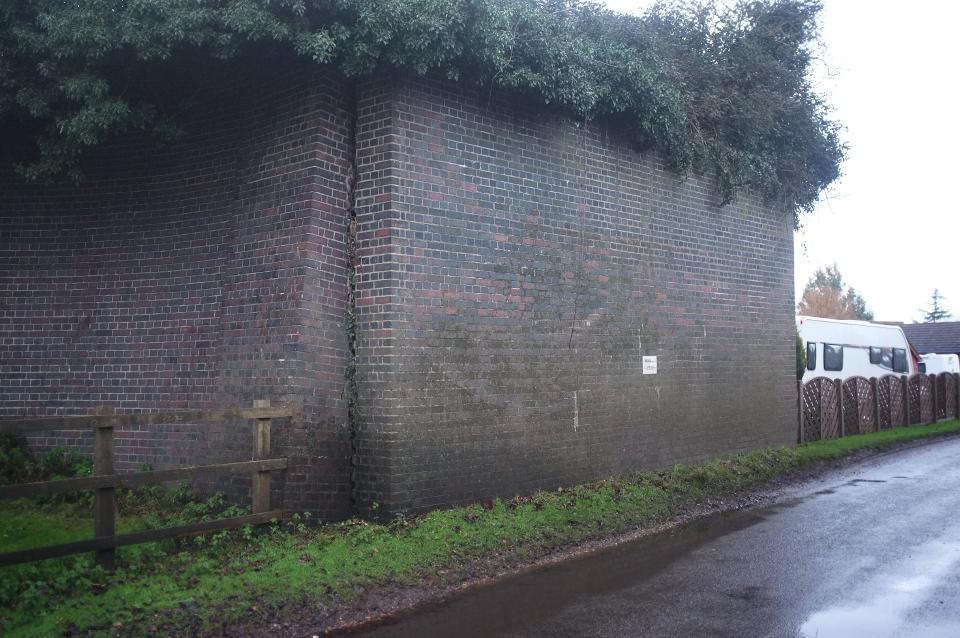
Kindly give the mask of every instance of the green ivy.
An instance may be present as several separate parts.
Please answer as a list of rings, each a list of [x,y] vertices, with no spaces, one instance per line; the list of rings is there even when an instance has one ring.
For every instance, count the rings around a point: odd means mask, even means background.
[[[811,208],[822,190],[837,178],[845,150],[828,109],[810,85],[809,71],[818,37],[817,0],[765,0],[721,8],[705,4],[660,4],[642,17],[618,15],[595,3],[576,0],[84,0],[8,0],[0,4],[0,130],[32,132],[32,149],[15,157],[19,173],[28,180],[81,179],[80,162],[87,150],[125,132],[143,130],[168,138],[176,129],[175,109],[136,89],[149,75],[179,62],[225,59],[259,50],[280,65],[277,48],[335,67],[349,77],[390,69],[437,75],[487,89],[510,91],[582,119],[600,118],[617,122],[640,149],[656,149],[677,171],[714,170],[725,202],[744,186],[797,213]]]
[[[798,381],[802,379],[806,370],[807,361],[805,345],[802,338],[797,330],[795,335],[796,355],[796,375]]]

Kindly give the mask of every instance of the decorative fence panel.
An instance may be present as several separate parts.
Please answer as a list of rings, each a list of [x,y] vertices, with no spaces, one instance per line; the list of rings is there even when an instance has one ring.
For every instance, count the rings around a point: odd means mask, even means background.
[[[840,428],[841,417],[840,412],[839,394],[836,381],[824,377],[818,377],[804,384],[800,411],[802,422],[800,428],[801,441],[805,442],[837,437],[841,435]]]
[[[874,390],[869,379],[860,376],[849,378],[843,382],[844,435],[874,432],[876,431],[876,416]]]
[[[800,442],[820,440],[821,426],[821,420],[820,409],[823,404],[821,396],[821,386],[823,381],[829,381],[824,378],[816,378],[800,386],[800,417],[799,438]]]
[[[886,375],[877,380],[878,406],[878,422],[880,430],[907,425],[904,399],[902,378],[895,375]]]
[[[933,377],[934,390],[935,390],[934,399],[934,407],[937,421],[946,417],[946,407],[943,399],[945,396],[945,379],[943,375]]]
[[[958,399],[957,395],[958,385],[958,380],[955,375],[947,373],[942,373],[939,378],[943,381],[943,392],[940,396],[944,398],[941,401],[944,407],[944,418],[956,418],[960,417],[958,413]]]
[[[878,408],[877,420],[878,430],[883,430],[892,427],[892,423],[898,423],[894,418],[892,413],[891,394],[891,379],[896,382],[895,378],[888,375],[878,379],[876,386],[877,394],[877,410]]]
[[[798,415],[799,420],[798,435],[800,443],[912,425],[930,424],[942,419],[960,418],[960,374],[944,373],[939,375],[915,375],[911,377],[888,375],[879,378],[850,377],[844,381],[819,377],[798,385],[799,398]]]
[[[914,375],[908,379],[909,393],[909,412],[910,418],[909,423],[913,425],[930,423],[934,421],[935,414],[933,396],[934,385],[929,377],[925,375]]]

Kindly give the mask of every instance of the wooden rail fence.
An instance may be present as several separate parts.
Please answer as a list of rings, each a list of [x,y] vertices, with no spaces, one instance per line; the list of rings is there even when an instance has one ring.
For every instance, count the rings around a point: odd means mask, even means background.
[[[942,373],[938,375],[919,374],[911,376],[886,375],[879,378],[852,377],[845,380],[817,377],[805,383],[798,382],[798,443],[879,431],[896,427],[934,423],[939,420],[960,418],[960,375],[953,373]]]
[[[0,500],[40,496],[80,490],[95,490],[94,521],[94,538],[86,540],[0,554],[0,566],[34,561],[77,553],[95,551],[98,565],[111,570],[115,567],[115,548],[122,546],[235,528],[250,524],[262,524],[281,517],[283,511],[271,509],[270,489],[272,472],[287,469],[287,459],[270,457],[272,419],[292,417],[290,409],[271,407],[269,400],[255,401],[252,409],[135,414],[102,413],[88,416],[0,417],[0,433],[22,433],[57,430],[94,429],[94,476],[61,480],[0,486]],[[250,461],[194,466],[165,470],[118,474],[114,470],[114,428],[122,426],[226,421],[252,418],[253,424],[253,455]],[[115,490],[119,487],[130,488],[176,480],[237,474],[252,473],[252,514],[168,528],[117,535],[115,529],[116,515]]]

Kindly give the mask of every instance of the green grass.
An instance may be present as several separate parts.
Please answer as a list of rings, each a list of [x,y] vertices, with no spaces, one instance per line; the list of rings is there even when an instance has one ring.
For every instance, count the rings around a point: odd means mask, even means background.
[[[25,499],[3,503],[3,511],[0,515],[0,553],[89,539],[93,536],[93,519],[89,507],[70,503],[51,503],[41,504]],[[148,522],[144,515],[134,515],[120,518],[117,523],[117,533],[126,533],[156,526]]]
[[[486,562],[496,565],[502,557],[533,558],[578,541],[597,538],[670,519],[685,508],[709,498],[728,495],[825,460],[838,459],[865,448],[881,448],[899,442],[960,432],[960,420],[930,426],[912,427],[809,444],[795,448],[771,448],[690,467],[679,465],[667,471],[638,473],[563,490],[495,501],[491,510],[478,505],[432,512],[414,520],[398,519],[387,526],[358,521],[318,526],[305,526],[303,517],[262,531],[244,530],[185,541],[120,549],[120,569],[110,576],[94,568],[89,555],[0,569],[0,629],[7,637],[56,636],[70,630],[86,635],[179,635],[214,629],[216,624],[240,620],[253,606],[312,605],[353,597],[363,588],[389,583],[414,583],[425,577],[455,580]],[[37,545],[74,539],[89,526],[57,518],[68,512],[33,510],[21,503],[0,513],[1,550],[22,547],[23,539],[11,537],[42,525],[49,531],[30,537]]]
[[[91,537],[93,532],[93,521],[85,512],[78,515],[73,510],[64,508],[48,509],[39,507],[27,500],[3,503],[3,511],[0,515],[0,552],[15,551],[40,546],[70,542]]]

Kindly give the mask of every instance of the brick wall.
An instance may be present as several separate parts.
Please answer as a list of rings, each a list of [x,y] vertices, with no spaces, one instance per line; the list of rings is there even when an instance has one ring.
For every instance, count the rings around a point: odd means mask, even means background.
[[[713,182],[703,177],[676,178],[655,157],[636,154],[611,131],[599,126],[579,126],[446,83],[409,79],[390,85],[372,84],[360,90],[357,146],[358,184],[358,376],[361,390],[356,497],[364,513],[384,515],[556,487],[641,468],[653,468],[766,445],[790,443],[795,434],[795,402],[791,215],[771,211],[747,195],[732,206],[717,207]],[[641,356],[658,356],[659,374],[642,375]]]
[[[349,447],[342,391],[347,352],[344,330],[346,267],[344,204],[352,149],[352,91],[344,81],[292,63],[286,72],[227,74],[199,92],[190,111],[180,119],[187,133],[181,141],[161,148],[136,139],[114,144],[87,166],[88,180],[80,187],[28,187],[7,176],[0,177],[0,414],[76,414],[105,403],[123,411],[250,406],[256,397],[294,406],[302,416],[276,428],[275,449],[290,460],[283,505],[311,509],[333,519],[348,513]],[[158,467],[246,459],[252,454],[248,422],[221,425],[164,426],[117,432],[117,461],[123,470],[148,462]],[[33,440],[38,447],[82,442],[75,433],[52,433]],[[227,489],[238,496],[248,488],[240,478]]]
[[[694,176],[681,181],[654,157],[637,155],[610,130],[532,112],[518,103],[427,79],[371,79],[354,86],[310,67],[290,65],[285,73],[250,71],[211,84],[196,98],[183,140],[164,149],[133,140],[105,149],[82,188],[36,188],[0,177],[0,414],[77,413],[105,403],[126,411],[246,406],[259,397],[292,406],[302,415],[276,429],[275,448],[292,463],[276,490],[284,505],[339,519],[352,511],[377,517],[558,486],[793,440],[795,413],[791,215],[772,212],[748,195],[720,209],[711,180]],[[251,454],[247,422],[220,426],[169,426],[121,432],[118,441],[120,467],[239,460]],[[358,415],[352,435],[346,423],[344,369],[350,359],[344,324],[348,291],[349,186],[356,161],[355,217]],[[54,434],[36,439],[37,446],[84,443],[75,434]],[[658,356],[658,375],[642,375],[643,355]],[[240,477],[225,487],[238,496],[249,487]]]

